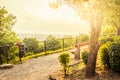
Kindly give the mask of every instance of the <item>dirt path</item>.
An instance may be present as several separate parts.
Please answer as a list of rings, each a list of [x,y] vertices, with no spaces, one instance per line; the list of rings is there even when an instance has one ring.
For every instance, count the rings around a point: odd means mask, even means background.
[[[36,58],[30,59],[23,63],[24,64],[15,65],[12,69],[0,70],[0,80],[49,80],[48,77],[49,79],[49,74],[54,72],[60,69],[61,69],[61,67],[58,61],[58,59],[59,53],[55,54],[53,54],[49,55]]]

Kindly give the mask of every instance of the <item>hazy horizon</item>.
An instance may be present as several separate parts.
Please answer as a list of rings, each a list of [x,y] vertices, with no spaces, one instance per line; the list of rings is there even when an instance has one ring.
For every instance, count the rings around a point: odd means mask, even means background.
[[[15,25],[13,27],[13,31],[17,32],[18,33],[31,33],[48,34],[65,34],[76,35],[80,33],[89,33],[88,23],[80,19],[80,17],[76,14],[74,10],[70,8],[65,5],[62,6],[58,9],[51,9],[49,5],[49,3],[51,0],[19,0],[3,0],[5,1],[0,1],[1,5],[1,6],[5,6],[6,8],[9,12],[17,17],[17,21]]]

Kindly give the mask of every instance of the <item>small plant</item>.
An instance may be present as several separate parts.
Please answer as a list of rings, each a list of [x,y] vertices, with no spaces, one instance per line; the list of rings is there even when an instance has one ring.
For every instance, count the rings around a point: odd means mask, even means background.
[[[89,52],[87,51],[83,51],[82,54],[82,59],[85,64],[87,64],[88,56]]]
[[[68,75],[67,74],[68,66],[68,62],[69,64],[70,58],[69,53],[65,52],[64,51],[61,55],[60,53],[59,59],[58,57],[59,61],[63,67],[64,72],[64,76]]]

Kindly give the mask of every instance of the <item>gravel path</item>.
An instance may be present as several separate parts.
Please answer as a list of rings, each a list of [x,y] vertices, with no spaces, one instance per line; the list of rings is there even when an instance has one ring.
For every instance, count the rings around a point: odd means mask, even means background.
[[[59,64],[58,59],[59,53],[55,54],[53,54],[45,56],[43,56],[36,58],[30,59],[23,63],[24,64],[14,65],[14,67],[10,69],[0,70],[0,80],[49,80],[48,77],[49,79],[49,74],[54,72],[60,69],[61,69],[60,62]]]

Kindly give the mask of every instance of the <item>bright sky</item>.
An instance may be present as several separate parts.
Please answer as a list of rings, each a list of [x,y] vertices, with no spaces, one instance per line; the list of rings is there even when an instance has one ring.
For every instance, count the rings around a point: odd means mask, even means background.
[[[65,5],[63,5],[58,9],[51,9],[49,5],[50,0],[0,0],[0,5],[5,6],[8,11],[13,14],[17,17],[17,21],[13,28],[14,31],[18,33],[43,33],[48,34],[46,33],[55,34],[74,34],[85,33],[89,33],[88,24],[81,20],[79,16],[76,15],[75,11],[74,11],[70,8]]]

